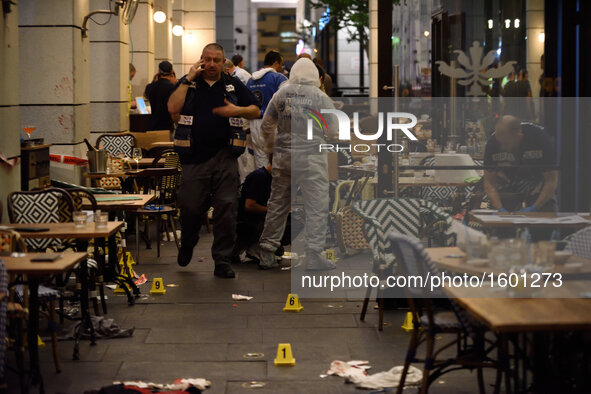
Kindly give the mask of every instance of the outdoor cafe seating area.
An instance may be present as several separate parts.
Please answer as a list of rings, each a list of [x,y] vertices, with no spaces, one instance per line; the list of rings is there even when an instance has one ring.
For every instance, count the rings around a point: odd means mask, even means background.
[[[163,142],[125,133],[98,137],[83,168],[85,186],[52,181],[48,187],[10,193],[3,210],[10,223],[2,227],[2,297],[8,299],[6,364],[8,381],[25,391],[31,386],[59,391],[60,384],[97,389],[116,380],[171,380],[170,375],[207,379],[212,393],[261,383],[278,393],[286,380],[303,381],[302,385],[352,393],[356,387],[324,374],[339,360],[368,359],[374,373],[397,364],[398,392],[488,392],[526,392],[546,386],[552,392],[585,392],[588,388],[590,330],[591,220],[588,212],[525,213],[503,214],[489,208],[477,161],[462,153],[416,154],[399,158],[398,197],[377,198],[376,156],[328,153],[331,198],[327,232],[327,256],[337,261],[336,273],[365,272],[376,277],[382,285],[390,275],[449,277],[441,286],[407,286],[403,289],[369,287],[360,292],[348,287],[340,298],[301,298],[302,314],[284,314],[280,307],[290,292],[290,269],[298,266],[297,253],[286,251],[279,270],[266,272],[244,263],[234,267],[238,274],[234,284],[211,278],[210,229],[207,225],[189,271],[176,267],[180,226],[176,195],[181,173],[178,155]],[[288,342],[297,359],[297,368],[277,370],[273,361],[278,341]],[[85,364],[97,369],[96,375],[83,384],[69,375]],[[463,162],[470,158],[469,171],[438,170],[438,163]],[[459,286],[453,279],[468,275],[482,281],[479,286]],[[114,318],[111,340],[96,321]],[[349,378],[359,387],[373,387],[371,382]],[[237,301],[236,295],[255,297],[249,301]],[[228,380],[225,368],[237,368]]]

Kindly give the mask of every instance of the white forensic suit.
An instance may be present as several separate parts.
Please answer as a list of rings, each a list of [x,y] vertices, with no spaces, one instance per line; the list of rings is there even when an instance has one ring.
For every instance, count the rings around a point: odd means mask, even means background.
[[[324,121],[317,116],[322,109],[334,109],[331,99],[319,89],[320,83],[317,68],[310,59],[302,58],[297,61],[292,68],[288,82],[283,84],[271,100],[263,117],[261,127],[266,153],[273,153],[272,172],[273,179],[264,228],[260,241],[260,268],[270,268],[275,262],[273,252],[279,247],[291,205],[292,180],[295,187],[299,187],[303,196],[305,216],[306,258],[306,269],[315,270],[334,269],[334,263],[325,259],[324,255],[329,207],[329,184],[326,152],[319,152],[320,144],[335,140],[337,135],[337,118],[331,114],[323,114]],[[310,124],[312,128],[312,140],[308,139]],[[315,120],[310,114],[315,114]]]

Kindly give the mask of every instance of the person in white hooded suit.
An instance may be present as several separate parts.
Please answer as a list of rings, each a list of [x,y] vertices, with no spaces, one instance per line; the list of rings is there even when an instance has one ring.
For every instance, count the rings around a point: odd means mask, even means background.
[[[325,115],[326,122],[309,121],[309,114],[314,113],[319,114],[321,109],[334,109],[332,102],[328,96],[319,89],[320,83],[318,70],[311,60],[302,58],[295,63],[291,70],[289,79],[275,94],[269,103],[262,121],[261,129],[266,153],[273,153],[272,183],[264,229],[259,242],[260,249],[259,253],[260,267],[265,269],[277,266],[274,253],[280,245],[291,205],[292,179],[295,187],[299,187],[303,195],[305,215],[306,269],[311,270],[335,269],[335,264],[324,257],[329,206],[329,191],[327,154],[319,150],[320,144],[337,139],[337,121],[335,115]],[[310,126],[312,129],[312,139],[308,139]]]

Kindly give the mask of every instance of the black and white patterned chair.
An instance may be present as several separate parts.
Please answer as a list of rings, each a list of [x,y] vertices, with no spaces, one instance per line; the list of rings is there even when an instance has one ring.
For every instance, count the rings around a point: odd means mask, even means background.
[[[72,221],[72,217],[74,210],[74,205],[71,197],[65,190],[57,188],[46,188],[48,189],[33,191],[19,191],[10,193],[7,198],[7,205],[10,223],[54,223]],[[58,239],[26,239],[25,241],[28,249],[34,251],[44,251],[49,248],[56,250],[61,249],[63,245],[62,241]]]
[[[103,134],[98,137],[95,146],[102,149],[106,150],[110,155],[117,156],[122,154],[126,157],[131,158],[133,149],[136,145],[136,139],[132,134],[128,133],[112,133],[108,134]]]
[[[446,298],[441,289],[437,289],[432,293],[429,289],[421,286],[405,288],[413,317],[413,329],[397,393],[402,393],[406,376],[411,363],[424,362],[422,386],[420,392],[426,393],[430,384],[445,373],[460,369],[476,369],[480,394],[485,392],[484,386],[483,368],[492,368],[497,369],[497,391],[500,387],[501,371],[499,363],[488,355],[495,348],[487,343],[484,336],[486,329],[484,325],[474,318],[453,299],[449,300],[451,311],[436,312],[431,297]],[[428,274],[435,276],[441,273],[432,261],[422,245],[416,238],[396,232],[389,232],[388,237],[392,251],[399,263],[400,273],[408,277],[412,276],[426,278]],[[457,354],[453,357],[437,358],[440,351],[456,344]],[[450,342],[446,341],[436,349],[436,337],[442,334],[450,334],[456,337]],[[416,357],[417,349],[422,343],[426,343],[426,354],[424,360]]]
[[[567,244],[564,250],[570,251],[573,255],[589,259],[591,259],[591,227],[586,227],[569,236],[567,240]]]
[[[397,263],[390,249],[390,243],[387,236],[392,230],[418,239],[427,238],[429,243],[434,242],[441,245],[451,245],[455,243],[455,235],[444,234],[451,225],[453,218],[442,209],[429,201],[412,198],[390,198],[361,201],[356,201],[353,205],[353,210],[364,220],[363,231],[372,253],[373,267],[372,272],[381,279],[397,272]],[[377,297],[379,305],[379,331],[383,329],[383,300],[379,286]],[[368,287],[361,314],[361,321],[365,319],[372,287]]]

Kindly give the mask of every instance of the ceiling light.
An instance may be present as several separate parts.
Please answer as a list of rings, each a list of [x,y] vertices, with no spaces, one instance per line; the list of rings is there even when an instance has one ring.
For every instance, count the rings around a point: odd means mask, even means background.
[[[182,26],[180,25],[175,25],[174,27],[173,25],[172,31],[173,35],[177,36],[178,37],[183,35],[184,30]]]
[[[162,11],[159,10],[154,13],[153,18],[156,23],[164,23],[166,20],[166,14]]]
[[[520,26],[520,21],[519,19],[515,19],[514,22],[514,28],[519,28]]]
[[[492,19],[488,19],[488,29],[493,29],[493,21]]]
[[[542,32],[538,35],[538,38],[539,42],[543,43],[545,40],[545,34],[546,33]]]

